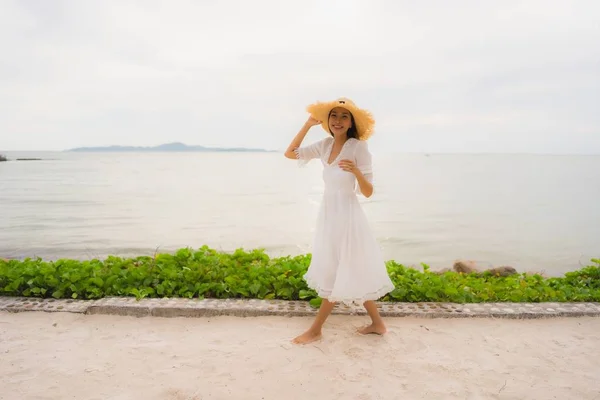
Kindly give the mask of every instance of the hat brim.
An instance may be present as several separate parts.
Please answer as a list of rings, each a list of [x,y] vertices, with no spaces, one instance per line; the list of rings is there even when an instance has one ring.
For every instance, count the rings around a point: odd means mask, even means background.
[[[341,103],[337,100],[333,101],[325,102],[317,102],[308,106],[306,110],[314,118],[322,122],[321,126],[325,131],[329,133],[328,121],[330,112],[333,108],[340,107],[346,109],[351,113],[354,119],[359,140],[366,140],[372,136],[375,123],[373,115],[369,111],[357,107],[353,104],[351,102]]]

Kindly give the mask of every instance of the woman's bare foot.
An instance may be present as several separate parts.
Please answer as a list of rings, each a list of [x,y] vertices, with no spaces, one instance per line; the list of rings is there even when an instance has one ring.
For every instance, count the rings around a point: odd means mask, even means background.
[[[320,331],[314,331],[309,329],[308,331],[297,337],[292,340],[292,343],[297,344],[306,344],[319,340],[322,336]]]
[[[371,324],[369,325],[361,328],[357,330],[360,334],[364,335],[371,334],[384,335],[387,331],[386,326],[381,324],[377,325],[375,324]]]

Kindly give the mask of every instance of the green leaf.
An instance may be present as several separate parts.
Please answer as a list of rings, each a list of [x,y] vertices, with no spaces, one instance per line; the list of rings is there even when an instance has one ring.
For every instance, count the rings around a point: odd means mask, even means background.
[[[97,277],[96,277],[89,279],[89,282],[99,287],[103,287],[104,283],[104,282],[101,278]]]
[[[303,299],[308,299],[312,298],[316,296],[315,292],[310,290],[300,290],[299,293],[299,298],[305,300]]]
[[[251,294],[255,295],[260,291],[261,287],[260,283],[256,282],[249,286],[249,290]]]
[[[403,299],[406,297],[407,291],[406,289],[402,288],[396,288],[389,294],[391,298],[398,300]]]
[[[320,307],[322,303],[322,298],[318,297],[317,298],[311,299],[309,302],[310,306],[314,308],[320,308]]]

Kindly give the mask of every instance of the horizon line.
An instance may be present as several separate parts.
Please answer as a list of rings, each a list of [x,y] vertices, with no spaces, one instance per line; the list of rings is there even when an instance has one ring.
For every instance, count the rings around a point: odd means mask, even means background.
[[[600,156],[600,152],[596,153],[575,153],[531,152],[511,152],[467,151],[463,152],[441,151],[400,151],[396,152],[388,151],[378,151],[376,150],[371,153],[387,154],[416,155],[525,155],[548,156]],[[35,152],[58,153],[68,153],[75,149],[79,149],[88,148],[92,149],[97,148],[124,147],[131,147],[150,148],[158,146],[140,146],[118,145],[113,145],[109,146],[91,146],[75,147],[70,149],[58,150],[0,150],[0,154],[12,152]],[[284,153],[285,149],[252,148],[250,147],[206,147],[198,145],[191,145],[202,147],[208,150],[213,149],[217,150],[230,149],[262,150],[268,152],[279,152]],[[154,152],[170,153],[179,151],[167,150],[158,150]]]

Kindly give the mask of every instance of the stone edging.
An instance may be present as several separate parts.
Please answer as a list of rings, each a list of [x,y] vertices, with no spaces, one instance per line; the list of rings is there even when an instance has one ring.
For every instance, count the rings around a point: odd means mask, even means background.
[[[0,311],[13,312],[35,311],[117,315],[141,317],[149,316],[164,317],[202,317],[227,315],[231,316],[246,317],[275,315],[280,316],[314,316],[317,310],[310,307],[305,301],[214,299],[183,299],[179,298],[147,299],[138,300],[130,297],[114,297],[92,300],[44,299],[0,296]],[[527,318],[599,316],[600,316],[600,303],[477,303],[473,304],[439,303],[382,303],[378,304],[382,316],[389,317],[458,318],[486,317],[522,319]],[[361,305],[346,306],[337,304],[332,314],[345,315],[367,315]]]

